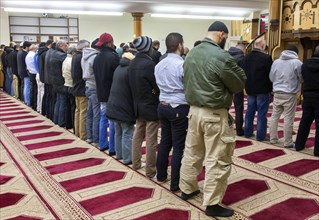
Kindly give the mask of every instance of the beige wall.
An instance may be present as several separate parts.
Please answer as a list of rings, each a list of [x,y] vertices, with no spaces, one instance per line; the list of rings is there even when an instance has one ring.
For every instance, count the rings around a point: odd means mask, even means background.
[[[159,40],[161,43],[160,51],[165,52],[165,38],[168,33],[173,32],[179,32],[184,36],[185,45],[191,49],[195,41],[201,40],[205,37],[208,27],[214,21],[206,20],[178,19],[158,18],[154,18],[147,14],[142,19],[142,34],[149,36],[154,40]],[[122,17],[101,16],[81,15],[78,16],[79,20],[79,33],[80,39],[86,39],[92,41],[104,32],[108,32],[112,34],[117,46],[122,42],[128,42],[133,40],[133,18],[129,13],[125,13]],[[3,43],[8,44],[10,40],[9,35],[9,24],[8,17],[9,15],[16,16],[41,16],[37,14],[7,13],[1,10],[1,38],[0,42]],[[226,25],[230,28],[230,21],[224,21]]]
[[[8,45],[10,41],[9,30],[9,24],[8,13],[3,10],[5,9],[1,8],[0,9],[0,44],[4,44]]]

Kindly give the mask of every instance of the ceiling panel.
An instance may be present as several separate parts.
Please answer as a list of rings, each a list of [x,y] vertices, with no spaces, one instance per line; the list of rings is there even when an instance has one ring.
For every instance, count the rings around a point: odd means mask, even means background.
[[[222,16],[247,16],[252,12],[268,9],[269,1],[267,0],[236,0],[238,1],[230,0],[209,0],[211,1],[200,0],[196,1],[192,0],[165,0],[157,1],[153,0],[129,1],[125,0],[109,1],[65,1],[61,0],[53,1],[40,1],[26,0],[22,1],[6,0],[1,0],[1,7],[25,8],[27,12],[27,8],[48,9],[58,9],[82,11],[106,11],[129,12],[158,13],[181,14],[199,15]]]

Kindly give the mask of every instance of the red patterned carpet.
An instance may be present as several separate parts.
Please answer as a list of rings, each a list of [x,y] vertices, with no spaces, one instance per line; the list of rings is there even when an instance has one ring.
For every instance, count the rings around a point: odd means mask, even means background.
[[[168,191],[169,182],[161,185],[144,177],[145,169],[137,172],[106,154],[99,151],[92,146],[80,140],[68,131],[58,127],[44,117],[4,93],[0,93],[0,126],[1,132],[0,155],[0,219],[34,220],[39,219],[172,219],[211,219],[204,215],[202,204],[202,193],[187,203],[178,198],[180,193],[174,194]],[[314,132],[311,132],[309,148],[302,152],[295,151],[245,138],[238,138],[234,157],[234,165],[223,204],[232,207],[236,212],[232,219],[278,219],[282,220],[319,219],[319,159],[312,155],[313,140]],[[202,188],[205,174],[204,170],[198,177],[200,188]],[[295,120],[297,130],[299,120]]]

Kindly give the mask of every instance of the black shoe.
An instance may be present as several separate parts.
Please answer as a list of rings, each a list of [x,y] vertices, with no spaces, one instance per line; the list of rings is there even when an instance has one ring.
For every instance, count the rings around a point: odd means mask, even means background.
[[[197,190],[189,194],[187,194],[183,192],[182,191],[181,198],[181,199],[185,200],[185,201],[192,198],[193,197],[199,194],[200,192],[200,190]]]
[[[236,132],[237,136],[244,136],[244,131],[242,130],[237,130]]]
[[[177,186],[178,187],[170,187],[170,191],[172,192],[176,192],[180,190],[181,189]]]
[[[208,216],[227,217],[233,216],[234,212],[232,209],[228,209],[221,206],[217,204],[218,205],[208,206],[207,207],[205,211],[205,214]]]
[[[116,152],[109,152],[109,156],[113,156],[116,155]]]
[[[132,161],[129,162],[125,163],[123,164],[125,165],[132,165]]]
[[[107,150],[109,148],[105,148],[103,149],[99,149],[101,152],[102,150],[102,152]]]

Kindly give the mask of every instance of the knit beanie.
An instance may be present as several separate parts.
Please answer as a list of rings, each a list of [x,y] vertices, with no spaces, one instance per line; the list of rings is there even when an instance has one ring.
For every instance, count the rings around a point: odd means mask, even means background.
[[[138,50],[136,51],[143,52],[147,52],[151,49],[152,45],[152,39],[149,37],[145,36],[141,36],[134,39],[133,44],[135,48],[136,49]]]
[[[216,22],[212,23],[208,29],[209,32],[213,31],[220,32],[225,32],[227,34],[229,33],[228,30],[227,26],[222,22],[218,21],[214,21]]]
[[[298,49],[295,45],[289,45],[287,49],[288,50],[296,52],[298,55],[299,50]]]

